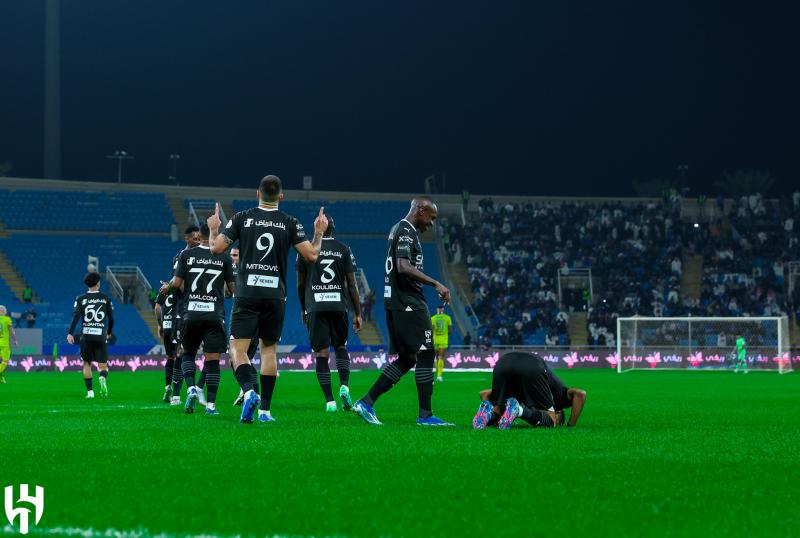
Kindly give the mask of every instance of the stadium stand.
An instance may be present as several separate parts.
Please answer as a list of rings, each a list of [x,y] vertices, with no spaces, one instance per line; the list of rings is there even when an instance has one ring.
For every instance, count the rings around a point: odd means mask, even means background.
[[[588,341],[573,344],[614,345],[617,316],[762,316],[799,315],[800,298],[786,295],[785,270],[788,262],[800,259],[800,244],[793,224],[800,218],[800,197],[767,202],[758,194],[740,198],[728,215],[719,206],[721,217],[697,224],[681,217],[680,204],[672,201],[580,203],[498,204],[489,199],[480,200],[478,213],[471,215],[466,225],[450,224],[447,231],[451,257],[464,258],[470,275],[474,307],[481,325],[480,335],[483,341],[495,345],[568,343],[566,324],[574,304],[558,303],[555,275],[559,268],[591,268],[595,285],[594,304],[587,306]],[[703,271],[699,297],[694,298],[682,292],[683,259],[697,257]]]
[[[8,229],[27,230],[76,230],[110,232],[169,232],[173,219],[164,195],[160,193],[129,193],[35,190],[20,189],[12,191],[0,189],[0,205],[3,209],[2,219]]]
[[[110,265],[138,266],[152,286],[170,277],[172,257],[184,247],[182,241],[174,241],[169,233],[177,215],[163,192],[101,192],[114,187],[98,186],[98,190],[62,189],[0,189],[0,207],[4,208],[0,221],[5,231],[0,237],[0,249],[17,272],[24,276],[39,298],[36,308],[38,315],[36,326],[43,329],[44,347],[49,350],[53,343],[62,344],[70,320],[73,300],[83,289],[81,281],[86,271],[88,255],[99,257],[101,273]],[[377,291],[377,303],[373,311],[373,320],[380,336],[386,342],[385,318],[382,306],[383,273],[387,232],[408,210],[408,201],[382,200],[288,200],[281,204],[282,209],[297,217],[310,229],[321,204],[336,219],[337,235],[351,246],[371,288]],[[158,343],[134,306],[115,299],[118,345],[152,346]],[[296,281],[292,256],[287,283],[289,298],[282,344],[303,345],[308,340],[296,299]],[[10,312],[22,313],[30,307],[16,298],[3,279],[0,279],[0,302],[7,305]],[[425,244],[426,272],[441,279],[435,245]],[[193,196],[187,192],[180,202],[185,209],[192,202],[214,202],[210,196]],[[246,200],[228,200],[235,211],[252,207],[254,202]],[[432,310],[438,300],[433,289],[425,289]],[[361,346],[360,338],[351,332],[350,345]],[[228,301],[226,308],[229,316],[232,302]],[[460,342],[460,336],[455,335],[452,342]]]

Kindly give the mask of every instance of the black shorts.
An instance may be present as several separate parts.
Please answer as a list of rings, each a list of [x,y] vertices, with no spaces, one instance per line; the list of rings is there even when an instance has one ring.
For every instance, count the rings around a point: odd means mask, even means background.
[[[496,406],[504,406],[507,399],[514,398],[524,406],[540,410],[554,409],[553,397],[548,383],[549,377],[549,369],[544,361],[537,355],[521,352],[511,352],[502,356],[494,366],[492,384],[491,403]]]
[[[163,343],[165,350],[165,354],[169,357],[174,358],[176,354],[177,348],[177,344],[175,343],[173,329],[163,329]]]
[[[183,318],[175,318],[173,321],[173,330],[172,328],[173,341],[177,347],[181,345],[182,341],[182,337],[185,331],[185,326],[186,320]]]
[[[308,330],[312,351],[317,352],[324,349],[328,349],[331,345],[336,349],[346,345],[349,331],[348,322],[348,317],[346,311],[315,311],[308,314]]]
[[[80,353],[81,357],[84,362],[89,362],[106,363],[108,359],[107,348],[107,344],[105,340],[88,340],[85,336],[81,339],[80,346]]]
[[[421,310],[408,311],[394,310],[386,310],[386,317],[390,343],[390,354],[405,355],[415,354],[420,351],[429,350],[433,351],[432,331],[433,331],[430,315],[427,309]]]
[[[182,338],[183,354],[196,355],[201,343],[205,353],[224,353],[228,348],[227,336],[222,321],[203,320],[201,321],[186,321],[184,328],[184,333]]]
[[[233,339],[251,339],[256,336],[268,343],[274,343],[279,342],[283,327],[286,303],[284,299],[261,299],[257,298],[237,297],[234,301],[233,311],[231,319],[231,335]]]
[[[256,354],[258,347],[259,342],[257,337],[254,337],[251,341],[247,351],[247,355],[249,360],[252,361],[254,358]]]

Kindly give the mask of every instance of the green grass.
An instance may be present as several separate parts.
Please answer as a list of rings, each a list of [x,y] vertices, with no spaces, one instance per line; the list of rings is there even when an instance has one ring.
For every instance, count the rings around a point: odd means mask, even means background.
[[[459,427],[430,430],[415,426],[416,400],[413,376],[408,376],[375,407],[385,426],[371,428],[351,413],[327,414],[313,373],[284,373],[278,381],[273,409],[279,423],[240,425],[231,401],[237,389],[228,371],[223,374],[220,417],[188,416],[161,403],[162,373],[111,373],[109,400],[85,401],[80,373],[8,374],[9,384],[1,386],[0,486],[30,482],[45,487],[46,505],[40,528],[146,529],[171,534],[342,536],[687,536],[788,536],[800,533],[800,515],[795,505],[800,486],[795,453],[800,445],[799,374],[754,373],[747,376],[723,372],[636,372],[619,375],[607,370],[561,371],[565,383],[588,390],[588,401],[579,428],[539,430],[517,426],[510,431],[471,431],[471,418],[477,406],[477,391],[490,385],[490,373],[450,373],[434,393],[435,412]],[[351,387],[356,398],[367,389],[377,372],[354,373]]]

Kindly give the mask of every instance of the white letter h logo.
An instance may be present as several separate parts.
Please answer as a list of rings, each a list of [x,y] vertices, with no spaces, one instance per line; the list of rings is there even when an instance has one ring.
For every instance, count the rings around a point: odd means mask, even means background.
[[[5,512],[10,524],[14,525],[14,521],[19,516],[19,530],[21,534],[28,534],[29,530],[29,516],[30,510],[24,507],[14,508],[15,503],[14,500],[13,486],[7,486],[5,489]],[[35,486],[35,496],[31,497],[28,493],[28,484],[20,484],[20,496],[17,502],[22,503],[29,503],[33,505],[35,510],[35,521],[34,525],[38,524],[42,516],[44,507],[44,489],[39,486]]]

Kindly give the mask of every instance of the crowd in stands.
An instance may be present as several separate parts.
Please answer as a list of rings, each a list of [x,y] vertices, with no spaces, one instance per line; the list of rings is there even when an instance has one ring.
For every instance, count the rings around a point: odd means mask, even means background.
[[[786,262],[800,260],[800,247],[794,223],[800,219],[800,192],[791,198],[769,203],[757,194],[736,201],[728,216],[697,224],[681,219],[680,198],[642,202],[502,204],[486,199],[479,201],[479,215],[464,226],[444,222],[443,239],[451,262],[465,261],[470,275],[474,309],[481,323],[480,341],[497,345],[569,345],[567,326],[570,312],[577,308],[587,310],[588,345],[614,345],[617,316],[767,316],[797,313],[797,302],[783,293]],[[568,268],[591,268],[594,285],[593,305],[558,298],[557,271]],[[680,291],[684,255],[703,255],[702,293],[699,299],[687,300]]]

